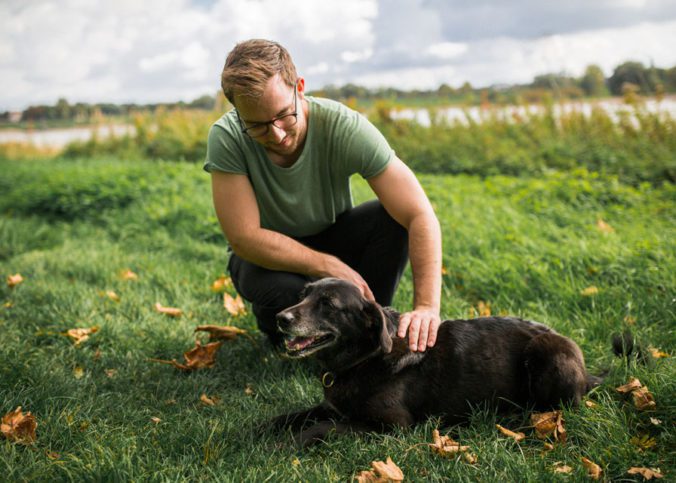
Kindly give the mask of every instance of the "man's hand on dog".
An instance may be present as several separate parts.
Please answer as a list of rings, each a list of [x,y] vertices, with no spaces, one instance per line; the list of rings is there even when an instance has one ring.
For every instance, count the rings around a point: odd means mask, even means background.
[[[438,310],[422,307],[401,315],[399,322],[397,333],[399,337],[404,338],[408,330],[409,342],[409,348],[413,351],[425,351],[427,347],[432,347],[436,342],[438,329],[441,322]]]

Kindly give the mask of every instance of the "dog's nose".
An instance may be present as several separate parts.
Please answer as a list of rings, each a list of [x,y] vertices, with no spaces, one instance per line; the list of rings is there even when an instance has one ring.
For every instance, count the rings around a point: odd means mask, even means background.
[[[287,311],[282,311],[277,314],[276,317],[278,328],[282,330],[288,329],[293,322],[294,318],[292,313]]]

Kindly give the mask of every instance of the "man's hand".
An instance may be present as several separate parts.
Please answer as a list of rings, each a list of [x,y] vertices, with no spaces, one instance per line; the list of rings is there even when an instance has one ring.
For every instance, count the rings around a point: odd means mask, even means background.
[[[375,298],[367,283],[359,273],[343,262],[339,258],[332,256],[327,256],[324,267],[318,274],[322,277],[333,277],[345,280],[354,284],[358,287],[364,297],[370,301],[375,302]]]
[[[422,307],[403,314],[400,317],[397,335],[402,338],[406,337],[407,330],[409,335],[409,346],[411,351],[425,351],[426,347],[432,347],[436,342],[438,328],[441,322],[438,310]]]

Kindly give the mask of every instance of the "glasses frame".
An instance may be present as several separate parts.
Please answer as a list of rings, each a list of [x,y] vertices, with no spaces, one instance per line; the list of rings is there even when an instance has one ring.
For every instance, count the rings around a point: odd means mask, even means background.
[[[235,110],[242,133],[252,138],[259,138],[267,135],[270,131],[270,125],[273,125],[279,129],[285,130],[276,124],[280,120],[293,116],[295,118],[295,122],[290,127],[296,125],[298,118],[297,95],[297,83],[296,83],[293,90],[294,94],[294,98],[293,102],[294,108],[294,112],[282,115],[266,122],[255,123],[247,128],[245,126],[236,107]],[[264,133],[257,135],[252,135],[247,131],[264,126],[266,129]]]

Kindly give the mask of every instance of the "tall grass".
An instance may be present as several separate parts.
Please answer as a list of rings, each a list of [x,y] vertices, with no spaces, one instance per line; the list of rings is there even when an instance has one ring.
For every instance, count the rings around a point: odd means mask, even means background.
[[[38,417],[38,442],[27,448],[0,439],[0,472],[7,481],[111,480],[346,481],[378,459],[393,458],[410,480],[548,481],[567,477],[552,473],[557,460],[573,467],[572,479],[583,480],[582,455],[601,465],[608,480],[632,480],[625,472],[632,466],[659,467],[669,479],[674,473],[676,374],[672,358],[651,360],[646,366],[616,360],[609,351],[609,335],[630,327],[645,346],[652,345],[673,355],[676,351],[676,305],[676,188],[672,185],[628,184],[584,170],[567,173],[546,173],[539,177],[419,175],[441,221],[444,239],[443,315],[450,318],[467,317],[480,300],[490,304],[493,313],[510,313],[549,324],[580,343],[592,372],[611,369],[606,382],[589,396],[599,405],[564,411],[569,441],[544,454],[541,442],[531,437],[519,445],[496,434],[495,422],[530,433],[526,413],[503,417],[478,407],[468,425],[448,429],[479,457],[476,466],[434,455],[426,446],[437,420],[392,433],[336,436],[316,448],[298,452],[288,435],[261,430],[261,424],[277,414],[316,403],[322,396],[313,364],[278,359],[257,332],[252,314],[232,319],[209,284],[226,270],[227,254],[211,205],[208,177],[198,165],[170,162],[102,159],[0,162],[0,266],[3,274],[21,273],[26,280],[13,289],[0,285],[0,414],[20,405]],[[193,327],[202,323],[238,325],[253,332],[256,344],[244,338],[225,344],[213,369],[187,374],[147,361],[151,358],[176,359],[194,343]],[[641,413],[613,390],[634,375],[650,388],[658,403],[655,411]],[[100,327],[88,341],[76,348],[62,333],[71,327]],[[402,311],[411,306],[413,283],[407,271],[393,305]],[[154,302],[182,308],[185,316],[173,320],[154,311]],[[365,182],[355,179],[353,184],[358,202],[372,196]],[[218,405],[209,408],[198,401],[202,393],[222,398]],[[122,280],[118,273],[128,267],[140,276],[136,281]],[[584,297],[582,289],[596,285],[599,294]],[[112,289],[121,297],[118,303],[104,295]],[[599,230],[599,218],[614,229]],[[103,186],[99,193],[88,186]]]

